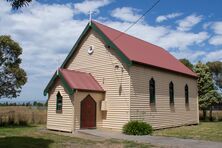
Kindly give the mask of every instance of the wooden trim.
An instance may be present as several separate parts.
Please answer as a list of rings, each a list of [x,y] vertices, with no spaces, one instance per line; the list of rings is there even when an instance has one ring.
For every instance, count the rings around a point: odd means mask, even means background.
[[[65,59],[61,66],[61,68],[64,68],[70,59],[73,54],[76,50],[76,49],[81,41],[82,41],[83,37],[87,34],[88,30],[91,28],[91,24],[90,26],[89,22],[85,28],[76,42],[71,50],[68,55]]]
[[[67,82],[63,76],[62,73],[58,72],[60,73],[58,74],[61,80],[63,86],[68,93],[69,95],[73,95],[74,91],[74,89],[73,89],[69,86]]]
[[[60,113],[61,115],[62,111],[63,110],[57,110],[56,108],[56,113]]]
[[[43,96],[46,96],[52,84],[53,84],[57,77],[57,73],[56,71],[53,75],[53,77],[52,77],[44,90],[43,94],[45,95]]]
[[[123,52],[122,54],[122,51],[114,44],[112,40],[111,40],[97,27],[96,26],[96,25],[92,23],[92,27],[94,30],[95,31],[96,31],[105,42],[107,47],[111,47],[115,51],[122,61],[123,61],[129,66],[133,65],[132,64],[132,62],[127,56],[126,58],[126,54],[125,56]]]
[[[46,96],[48,92],[54,83],[57,78],[59,77],[61,79],[61,83],[65,89],[68,93],[69,95],[73,95],[73,94],[75,91],[75,89],[72,89],[68,84],[64,78],[61,72],[59,72],[59,70],[56,72],[55,73],[48,84],[44,90],[44,96]]]

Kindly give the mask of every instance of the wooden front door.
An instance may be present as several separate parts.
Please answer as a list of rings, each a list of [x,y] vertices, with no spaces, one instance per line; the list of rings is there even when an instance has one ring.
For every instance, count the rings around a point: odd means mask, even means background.
[[[81,124],[80,122],[81,128],[96,128],[96,103],[94,99],[93,99],[89,94],[86,98],[81,101]]]

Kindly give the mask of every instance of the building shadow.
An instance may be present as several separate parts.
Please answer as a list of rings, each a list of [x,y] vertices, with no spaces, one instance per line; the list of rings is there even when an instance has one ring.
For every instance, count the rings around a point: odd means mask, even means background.
[[[41,148],[39,147],[44,148],[49,148],[49,145],[54,142],[51,140],[40,138],[24,137],[26,136],[22,137],[18,136],[15,136],[11,137],[1,137],[0,140],[0,148]]]

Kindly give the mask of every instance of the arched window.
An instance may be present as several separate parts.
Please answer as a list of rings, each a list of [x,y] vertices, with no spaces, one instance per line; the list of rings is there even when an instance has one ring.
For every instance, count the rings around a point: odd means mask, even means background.
[[[185,86],[185,103],[188,104],[189,104],[189,89],[187,83]]]
[[[150,103],[155,103],[155,81],[152,77],[149,82],[149,89],[150,99]]]
[[[170,104],[174,104],[174,85],[172,81],[171,81],[169,85],[169,92]]]
[[[59,91],[56,96],[57,97],[56,102],[56,112],[57,112],[61,113],[62,111],[62,97]]]

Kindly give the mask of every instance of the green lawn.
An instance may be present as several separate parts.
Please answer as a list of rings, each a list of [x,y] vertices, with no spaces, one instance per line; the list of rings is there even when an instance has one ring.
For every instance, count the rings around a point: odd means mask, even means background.
[[[146,144],[137,143],[128,141],[123,141],[111,139],[109,140],[89,140],[81,138],[66,136],[64,136],[48,132],[44,130],[42,130],[43,126],[31,126],[29,127],[0,127],[0,148],[53,148],[63,148],[78,147],[100,148],[107,147],[114,148],[112,147],[122,148],[127,147],[148,148],[153,147],[153,146]]]
[[[148,144],[137,143],[128,141],[115,140],[113,139],[107,140],[89,140],[86,138],[80,138],[60,135],[50,132],[43,130],[44,126],[17,127],[15,126],[13,127],[0,127],[0,148],[4,147],[5,148],[40,148],[38,147],[45,148],[57,148],[66,147],[64,148],[76,147],[101,148],[106,147],[111,148],[115,147],[120,148],[128,147],[147,148],[154,147]],[[185,138],[199,139],[206,140],[217,141],[222,142],[222,122],[201,122],[200,125],[192,126],[187,126],[175,128],[161,130],[155,131],[153,135],[166,136]]]
[[[201,122],[199,125],[187,126],[180,127],[176,128],[172,128],[168,129],[160,130],[155,131],[153,135],[163,136],[167,136],[183,138],[188,138],[205,140],[216,141],[222,142],[222,122]]]

